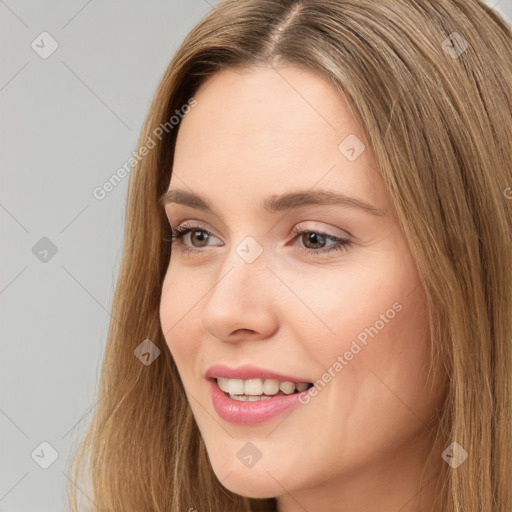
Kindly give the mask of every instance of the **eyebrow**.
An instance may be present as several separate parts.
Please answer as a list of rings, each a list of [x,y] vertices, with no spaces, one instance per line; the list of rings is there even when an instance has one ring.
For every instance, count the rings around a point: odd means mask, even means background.
[[[302,191],[292,192],[281,195],[273,195],[267,198],[262,204],[262,208],[271,213],[296,209],[304,206],[317,205],[336,205],[359,209],[369,214],[376,216],[385,216],[384,212],[364,201],[338,192],[322,190],[308,191]],[[185,190],[177,189],[167,190],[160,198],[158,202],[160,206],[165,207],[165,205],[172,203],[184,205],[197,209],[214,213],[211,205],[202,197],[194,193]]]

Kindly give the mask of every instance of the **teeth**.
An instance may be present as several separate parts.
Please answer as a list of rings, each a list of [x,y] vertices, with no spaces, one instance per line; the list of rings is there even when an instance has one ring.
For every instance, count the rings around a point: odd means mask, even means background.
[[[263,384],[261,379],[250,379],[245,381],[244,388],[244,394],[247,395],[261,395],[263,392]]]
[[[259,396],[241,395],[233,395],[229,394],[230,398],[240,401],[253,401],[266,400],[271,398],[271,397],[263,395]]]
[[[294,386],[296,386],[297,391],[301,392],[306,390],[309,386],[307,383],[298,383]]]
[[[278,393],[279,391],[279,381],[278,381],[274,379],[265,379],[263,383],[263,393],[266,395],[274,395]]]
[[[295,390],[295,384],[291,382],[286,381],[279,384],[281,385],[279,386],[281,391],[286,394],[292,394]]]
[[[226,392],[230,394],[240,394],[240,395],[244,394],[244,381],[239,379],[218,378],[217,380],[218,384],[222,391]]]
[[[294,393],[296,389],[299,392],[306,390],[310,385],[304,382],[294,383],[289,381],[281,382],[275,379],[250,379],[246,380],[218,377],[217,382],[221,390],[229,394],[231,398],[242,400],[253,401],[261,399],[266,399],[265,395],[275,395],[280,391],[288,395]],[[234,395],[243,395],[236,397]]]

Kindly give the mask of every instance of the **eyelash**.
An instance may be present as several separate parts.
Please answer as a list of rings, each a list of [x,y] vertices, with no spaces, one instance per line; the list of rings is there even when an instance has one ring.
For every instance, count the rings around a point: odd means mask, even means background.
[[[313,233],[318,234],[328,239],[335,241],[336,243],[327,248],[317,249],[298,248],[301,253],[306,255],[321,256],[336,251],[345,251],[351,246],[351,242],[349,240],[329,235],[320,231],[306,230],[302,230],[298,228],[293,228],[292,233],[296,235],[309,234]],[[171,245],[177,241],[180,241],[187,234],[192,231],[201,231],[209,236],[214,237],[212,233],[207,230],[200,227],[188,224],[185,224],[173,230],[171,228],[171,238],[166,237],[163,239]],[[187,254],[202,252],[203,249],[193,248],[183,245],[182,247],[182,251]]]

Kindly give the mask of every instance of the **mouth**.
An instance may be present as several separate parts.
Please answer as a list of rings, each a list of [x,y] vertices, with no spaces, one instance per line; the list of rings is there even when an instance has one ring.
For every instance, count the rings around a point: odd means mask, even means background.
[[[222,392],[232,400],[254,402],[252,401],[269,400],[274,397],[294,395],[307,390],[314,385],[310,382],[300,382],[282,381],[270,378],[266,379],[257,378],[244,380],[242,379],[235,379],[224,377],[216,377],[209,379],[215,383]]]
[[[207,369],[205,376],[209,384],[213,407],[220,418],[230,423],[242,425],[253,425],[269,421],[300,405],[306,405],[310,403],[308,392],[315,384],[307,381],[307,377],[297,374],[293,376],[280,373],[272,369],[257,367],[247,363],[237,367],[232,367],[225,364],[218,364]]]

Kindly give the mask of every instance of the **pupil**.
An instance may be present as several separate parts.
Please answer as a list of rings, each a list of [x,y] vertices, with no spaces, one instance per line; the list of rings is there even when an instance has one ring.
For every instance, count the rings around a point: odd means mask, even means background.
[[[320,235],[316,233],[308,233],[306,236],[308,243],[304,244],[307,246],[310,241],[314,244],[321,244],[322,239],[322,235]]]
[[[192,234],[192,235],[197,237],[198,236],[200,240],[198,241],[200,242],[204,242],[206,239],[208,235],[201,231],[194,231]]]

